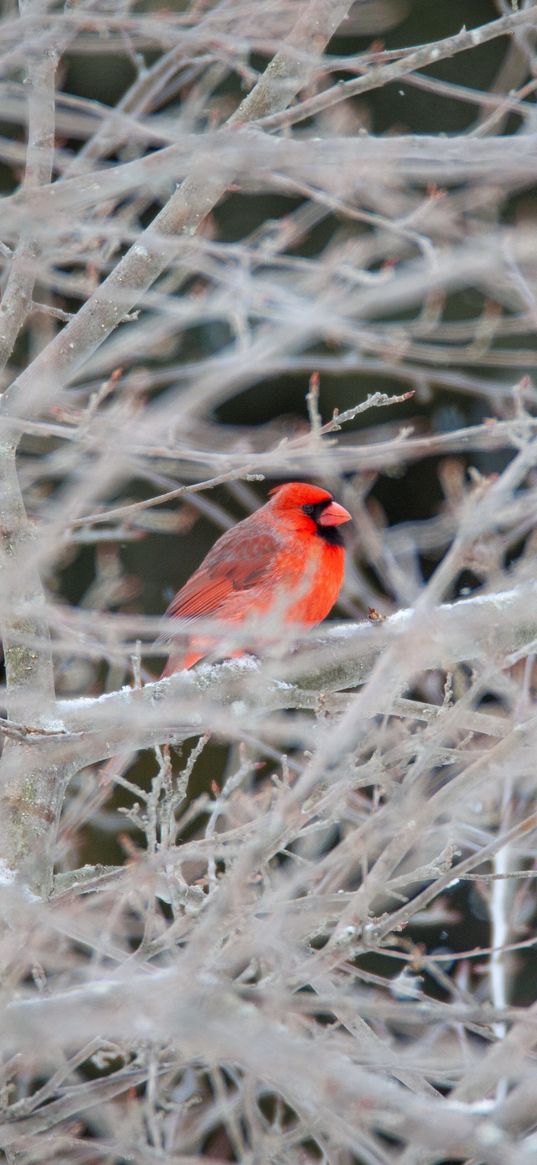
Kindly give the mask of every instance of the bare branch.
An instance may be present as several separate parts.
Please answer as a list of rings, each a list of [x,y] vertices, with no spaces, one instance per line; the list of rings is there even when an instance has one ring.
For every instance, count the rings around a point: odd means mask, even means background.
[[[179,739],[208,730],[229,731],[234,738],[241,723],[260,707],[267,712],[284,708],[319,708],[320,693],[333,692],[366,683],[379,659],[387,670],[394,669],[396,691],[403,691],[422,670],[449,667],[462,660],[486,658],[490,648],[490,618],[494,612],[495,651],[504,658],[520,650],[529,650],[537,634],[537,625],[532,615],[533,587],[522,587],[510,592],[478,597],[443,606],[417,617],[412,610],[401,611],[381,624],[341,625],[319,643],[304,644],[281,668],[282,678],[270,678],[273,667],[265,669],[250,658],[201,669],[145,685],[142,690],[128,688],[93,699],[57,703],[57,715],[68,734],[95,734],[93,739],[84,740],[85,764],[114,755],[126,743],[145,748],[169,738]],[[391,688],[366,713],[371,716],[386,710],[393,696]],[[202,723],[196,697],[203,694],[212,718]],[[233,717],[219,715],[218,704],[234,705]],[[105,752],[98,730],[106,728]],[[189,704],[195,711],[189,722]]]
[[[3,416],[17,417],[45,406],[82,366],[139,300],[141,295],[167,267],[170,259],[168,236],[194,233],[223,194],[233,176],[232,170],[214,175],[209,165],[210,155],[195,161],[190,174],[136,243],[89,299],[76,316],[6,391],[2,399]],[[333,35],[350,6],[350,0],[309,0],[308,6],[300,15],[289,40],[289,48],[276,55],[264,75],[230,120],[230,127],[243,125],[263,114],[284,108],[304,84],[312,70],[292,49],[298,42],[303,51],[305,34],[319,50]]]

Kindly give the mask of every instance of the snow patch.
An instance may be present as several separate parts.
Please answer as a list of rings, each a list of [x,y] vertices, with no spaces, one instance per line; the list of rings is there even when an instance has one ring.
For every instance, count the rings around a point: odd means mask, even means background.
[[[14,886],[16,885],[23,898],[28,901],[37,902],[43,901],[40,897],[32,892],[29,887],[19,880],[17,871],[8,866],[4,859],[0,859],[0,887]]]
[[[0,859],[0,885],[12,885],[16,882],[17,876],[17,872],[9,867],[4,859]]]
[[[67,731],[66,727],[63,721],[59,719],[50,718],[46,716],[39,717],[37,722],[39,726],[48,732],[61,734]]]

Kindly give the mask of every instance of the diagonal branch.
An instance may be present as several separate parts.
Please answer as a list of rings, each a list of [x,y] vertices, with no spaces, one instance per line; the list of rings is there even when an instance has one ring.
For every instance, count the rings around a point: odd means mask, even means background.
[[[108,277],[97,289],[72,320],[5,392],[2,401],[2,414],[13,417],[28,415],[45,406],[76,373],[138,302],[143,294],[170,264],[170,249],[167,237],[194,233],[225,192],[234,175],[232,171],[214,174],[214,156],[208,152],[198,157],[188,177]],[[310,58],[308,52],[321,51],[336,31],[351,6],[351,0],[309,0],[290,34],[288,45],[275,56],[254,88],[227,124],[238,127],[268,114],[283,110],[304,85],[315,70],[315,58]]]
[[[537,8],[525,9],[508,14],[477,28],[468,30],[464,27],[457,33],[440,41],[420,46],[413,52],[396,61],[369,66],[363,76],[345,81],[341,81],[317,95],[306,100],[293,109],[267,115],[260,124],[266,129],[290,125],[321,112],[345,99],[370,91],[400,79],[412,72],[471,49],[514,31],[518,26],[532,24],[537,20]]]

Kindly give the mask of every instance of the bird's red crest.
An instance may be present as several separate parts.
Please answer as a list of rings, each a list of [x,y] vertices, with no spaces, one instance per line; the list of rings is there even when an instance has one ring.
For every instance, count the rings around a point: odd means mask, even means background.
[[[298,482],[288,482],[277,486],[269,491],[269,496],[276,496],[277,501],[283,506],[300,507],[306,504],[316,505],[320,502],[332,500],[332,496],[329,492],[321,488],[308,483]]]

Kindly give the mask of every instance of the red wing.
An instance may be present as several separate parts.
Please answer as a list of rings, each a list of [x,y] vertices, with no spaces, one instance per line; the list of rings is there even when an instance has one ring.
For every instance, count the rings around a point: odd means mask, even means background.
[[[215,579],[205,575],[205,571],[199,570],[189,581],[174,597],[166,612],[166,616],[186,618],[207,615],[217,612],[223,601],[234,589],[228,579]]]
[[[250,519],[246,519],[219,539],[200,567],[174,598],[165,615],[184,618],[215,614],[221,610],[222,605],[229,596],[243,591],[246,595],[255,587],[274,577],[275,558],[280,547],[277,537],[268,531],[246,530]]]

